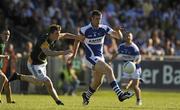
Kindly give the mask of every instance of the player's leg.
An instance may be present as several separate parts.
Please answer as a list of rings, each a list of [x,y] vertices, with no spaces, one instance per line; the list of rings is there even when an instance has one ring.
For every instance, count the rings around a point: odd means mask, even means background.
[[[132,83],[132,81],[126,78],[123,78],[122,76],[121,81],[121,87],[124,89],[128,90]]]
[[[93,95],[96,90],[100,87],[103,82],[104,77],[103,73],[98,73],[95,71],[92,72],[93,76],[93,79],[87,91],[82,94],[83,100],[83,105],[87,105],[89,102],[90,97]]]
[[[136,104],[138,105],[142,105],[141,92],[141,90],[139,86],[140,84],[140,78],[141,72],[141,68],[138,68],[132,75],[132,88],[134,89],[136,96],[137,101]]]
[[[103,73],[99,73],[95,71],[91,72],[94,74],[92,74],[93,76],[92,83],[89,85],[95,90],[97,90],[101,85],[103,83],[104,75]]]
[[[132,83],[131,76],[130,74],[126,73],[123,72],[121,76],[121,87],[122,87],[127,90],[131,87]]]
[[[53,86],[52,82],[51,81],[48,77],[44,78],[38,79],[31,75],[22,75],[18,74],[19,76],[17,77],[21,77],[19,79],[23,81],[26,81],[32,83],[36,85],[45,85],[45,87],[46,87],[48,92],[52,97],[58,105],[64,105],[59,99],[56,91]],[[16,72],[15,74],[17,74]]]
[[[95,71],[99,73],[104,73],[107,77],[109,83],[112,88],[117,95],[120,101],[123,101],[133,96],[133,93],[129,92],[123,92],[120,88],[117,82],[116,81],[112,68],[106,63],[103,61],[99,60],[96,64],[94,68]]]
[[[142,105],[141,94],[141,90],[139,86],[139,81],[140,83],[139,79],[133,79],[132,84],[132,86],[135,92],[137,101],[136,102],[137,105]]]
[[[39,80],[40,82],[44,82],[43,83],[47,89],[48,92],[54,100],[55,100],[56,104],[60,105],[64,105],[60,100],[54,87],[53,86],[52,82],[48,76],[46,74],[47,70],[46,72],[46,64],[41,64],[43,65],[28,65],[28,68],[34,76],[36,79],[37,77],[37,81]]]
[[[26,75],[20,74],[16,72],[14,72],[12,76],[9,78],[9,82],[16,80],[20,80],[32,83],[36,85],[38,85],[42,86],[43,85],[43,81],[39,80],[39,78],[37,77],[44,76],[42,72],[41,74],[41,66],[43,65],[35,65],[27,64],[28,70],[33,74],[31,75]],[[45,68],[44,65],[43,68]]]
[[[132,80],[128,80],[128,82],[125,88],[126,89],[128,90],[131,86],[133,82]]]
[[[12,101],[12,96],[11,98],[12,94],[12,93],[10,85],[7,79],[6,81],[5,79],[4,88],[6,95],[7,103],[15,103],[15,101]]]
[[[48,92],[58,105],[64,105],[60,100],[54,87],[52,82],[49,77],[45,77],[43,80],[44,84],[47,89]]]
[[[0,71],[0,75],[2,78],[2,83],[0,87],[1,87],[0,91],[0,95],[3,89],[3,87],[6,95],[7,104],[8,103],[14,103],[16,102],[12,101],[12,97],[11,96],[12,94],[10,85],[7,78],[4,73],[2,73],[1,69]],[[0,100],[1,100],[1,99],[0,98]]]
[[[42,81],[47,89],[48,92],[54,100],[55,100],[56,104],[60,105],[64,105],[60,100],[54,87],[53,86],[52,82],[48,76],[45,74],[47,73],[46,68],[46,64],[41,64],[43,65],[28,65],[28,68],[34,76],[35,77],[40,81]]]
[[[30,82],[37,85],[45,85],[50,95],[51,95],[58,105],[64,105],[59,99],[57,95],[57,93],[54,88],[50,79],[47,77],[46,72],[46,66],[45,64],[39,65],[32,65],[28,64],[28,67],[29,71],[34,75],[26,75],[18,74],[16,71],[14,74],[10,79],[10,81],[16,80],[17,79],[25,81]]]
[[[44,83],[35,77],[36,76],[30,75],[26,75],[20,74],[16,72],[14,73],[12,73],[14,74],[10,77],[9,82],[16,80],[26,81],[27,82],[32,83],[36,85],[42,86],[43,84]]]
[[[5,77],[0,71],[0,104],[1,102],[1,95],[4,85],[5,81]]]
[[[25,81],[31,83],[35,85],[42,86],[44,85],[43,81],[41,81],[32,75],[24,75],[20,74],[22,75],[18,74],[20,75],[20,79],[21,81]]]

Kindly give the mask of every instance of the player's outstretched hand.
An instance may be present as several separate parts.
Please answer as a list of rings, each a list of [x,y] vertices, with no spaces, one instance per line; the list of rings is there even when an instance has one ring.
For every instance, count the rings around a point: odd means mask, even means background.
[[[9,55],[5,55],[5,58],[9,60],[10,58],[10,56]]]
[[[123,32],[124,30],[125,32],[125,28],[122,26],[118,26],[114,28],[116,29],[114,30],[119,30]]]

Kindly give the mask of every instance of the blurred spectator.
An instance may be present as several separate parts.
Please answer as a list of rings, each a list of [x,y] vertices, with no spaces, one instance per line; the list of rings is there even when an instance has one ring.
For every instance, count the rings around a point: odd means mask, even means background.
[[[141,45],[148,40],[152,32],[152,39],[154,44],[154,48],[157,48],[156,42],[158,42],[161,38],[159,46],[164,50],[165,40],[167,38],[171,39],[172,32],[175,36],[175,39],[178,40],[180,39],[180,3],[176,0],[166,0],[162,1],[158,0],[103,0],[100,1],[96,0],[44,0],[46,1],[38,0],[24,0],[26,1],[18,0],[1,0],[0,5],[0,24],[8,23],[13,32],[15,37],[18,36],[17,39],[14,39],[13,42],[22,42],[31,40],[32,41],[36,40],[39,33],[43,32],[46,28],[46,26],[52,23],[57,23],[63,26],[63,31],[77,33],[76,28],[77,28],[88,23],[89,12],[94,9],[98,9],[102,11],[103,15],[102,22],[111,26],[111,27],[115,27],[121,25],[125,26],[128,30],[132,31],[135,37],[135,40],[141,51]],[[26,44],[22,43],[19,43],[18,50],[22,50],[22,46]],[[176,42],[174,47],[172,48],[176,49]],[[172,39],[171,42],[175,42]]]
[[[141,53],[144,55],[152,56],[155,52],[155,50],[153,46],[153,40],[151,38],[149,39],[148,40],[142,47]]]
[[[13,72],[14,73],[16,70],[16,55],[13,44],[9,43],[11,44],[8,44],[6,50],[5,49],[5,54],[9,55],[10,57],[9,61],[8,59],[4,59],[4,64],[2,70],[6,75],[7,78],[9,78]]]
[[[78,56],[72,61],[74,62],[68,63],[67,64],[67,60],[68,59],[64,58],[65,63],[66,62],[63,67],[63,71],[60,72],[60,82],[61,80],[60,84],[63,95],[67,94],[70,95],[75,95],[75,92],[78,87],[80,83],[79,79],[78,78],[78,74],[82,73],[81,72],[81,64],[82,64],[80,59],[82,59]],[[71,49],[73,48],[72,45],[69,45],[70,50]],[[65,57],[67,56],[63,56]]]
[[[174,50],[172,42],[168,39],[165,41],[164,47],[165,51],[165,55],[174,56],[175,54],[175,50]]]
[[[151,37],[153,41],[153,46],[155,50],[155,54],[154,52],[155,55],[160,55],[161,56],[165,54],[163,47],[162,49],[162,44],[160,43],[162,43],[159,37],[159,31],[158,30],[154,30],[152,33]]]
[[[180,42],[176,42],[176,48],[175,55],[180,56]]]
[[[31,43],[30,41],[26,43],[25,46],[22,56],[21,61],[21,68],[20,72],[26,75],[31,75],[31,74],[28,69],[27,66],[27,61],[30,54],[32,50],[33,45],[32,42]],[[20,92],[23,94],[27,94],[28,93],[29,83],[30,82],[20,82]]]
[[[153,6],[151,0],[145,0],[143,3],[144,16],[147,17],[148,17],[152,10],[153,10]]]
[[[104,54],[105,58],[109,59],[110,58],[111,58],[113,53],[117,50],[117,45],[115,39],[112,39],[107,36],[106,38],[105,36],[104,50]]]

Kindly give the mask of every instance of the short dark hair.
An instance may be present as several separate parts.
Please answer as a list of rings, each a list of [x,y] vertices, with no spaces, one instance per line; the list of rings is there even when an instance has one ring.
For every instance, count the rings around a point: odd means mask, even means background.
[[[90,12],[90,17],[97,16],[101,16],[103,14],[98,10],[94,10]]]
[[[61,26],[56,24],[53,24],[49,26],[48,31],[49,34],[55,32],[53,31],[59,30],[57,31],[61,30]]]

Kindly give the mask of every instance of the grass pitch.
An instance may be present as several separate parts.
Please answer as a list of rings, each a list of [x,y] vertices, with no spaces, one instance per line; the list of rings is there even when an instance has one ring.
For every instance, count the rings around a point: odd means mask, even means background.
[[[76,96],[60,96],[61,100],[64,102],[65,106],[57,106],[54,101],[53,101],[49,95],[13,95],[13,97],[16,101],[16,104],[7,104],[5,101],[5,97],[3,94],[2,99],[3,103],[0,104],[0,110],[180,110],[180,93],[175,92],[171,92],[165,91],[167,92],[159,91],[143,91],[142,93],[143,101],[143,105],[141,106],[136,106],[135,103],[135,96],[132,98],[123,102],[119,102],[116,96],[113,91],[109,90],[99,90],[99,91],[95,93],[92,97],[88,106],[82,106],[82,103],[81,92],[78,92]]]

